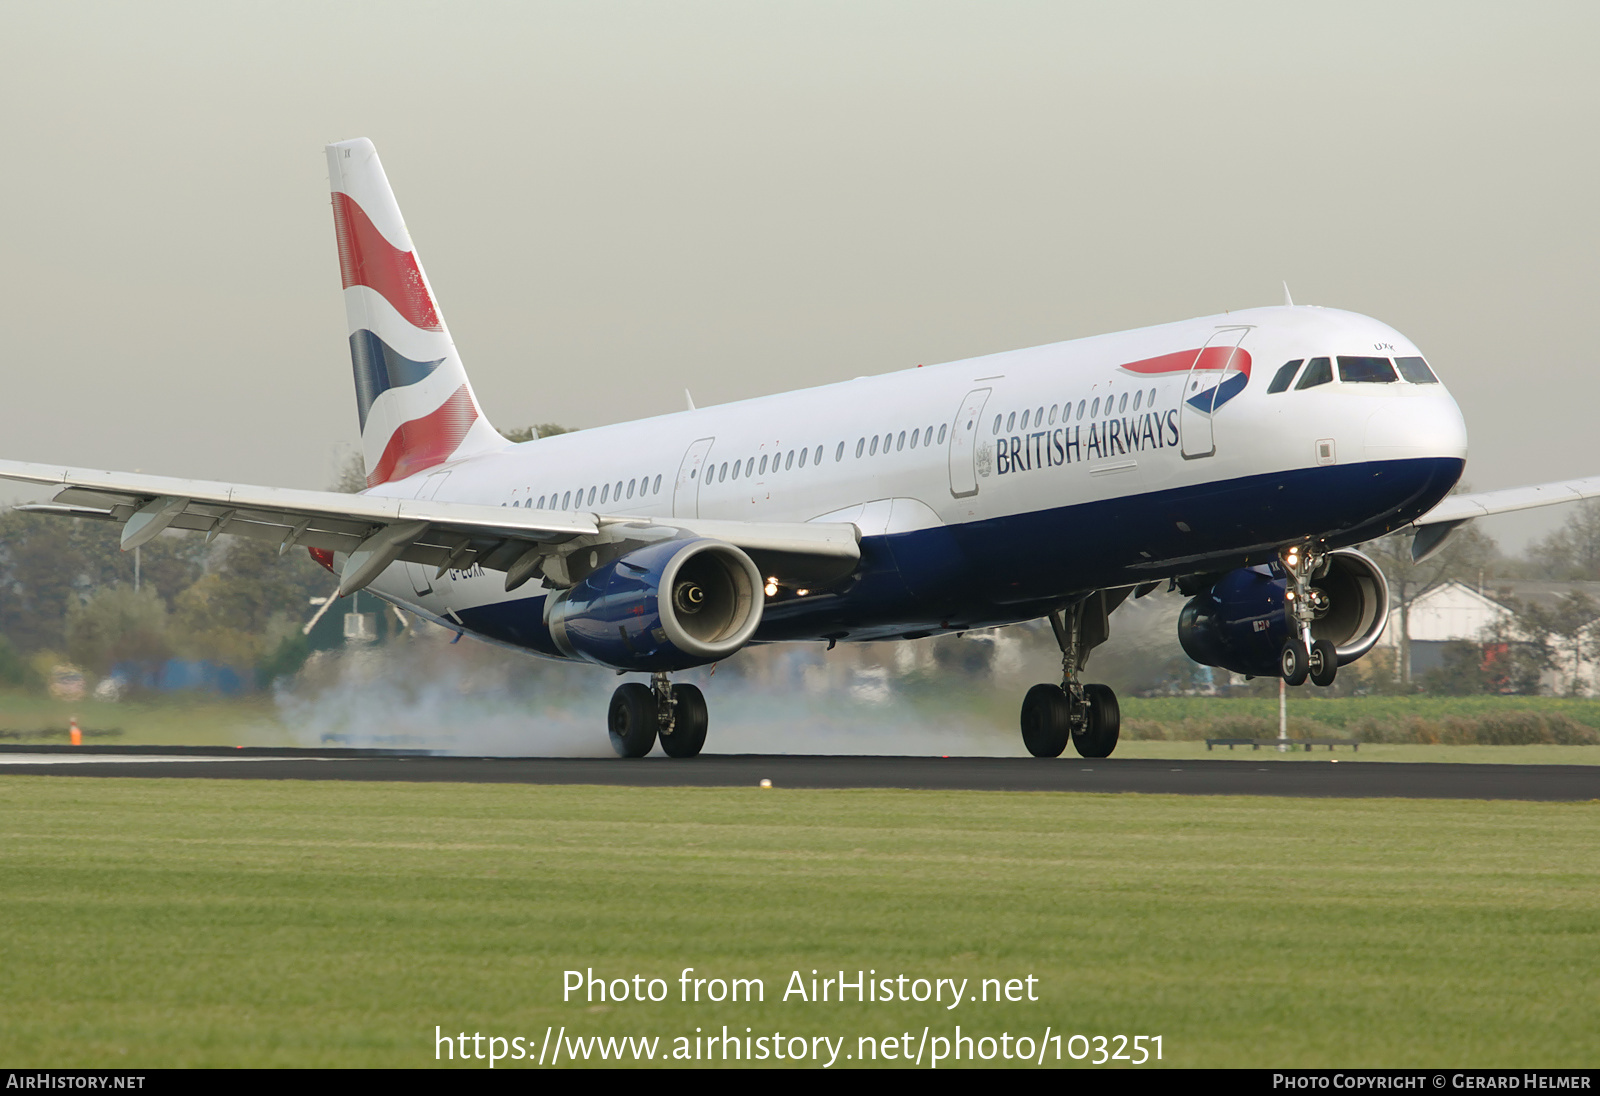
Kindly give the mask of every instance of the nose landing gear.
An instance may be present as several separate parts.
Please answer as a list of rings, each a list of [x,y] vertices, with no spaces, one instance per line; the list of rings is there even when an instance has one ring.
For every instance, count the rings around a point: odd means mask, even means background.
[[[623,684],[614,692],[608,714],[608,729],[612,747],[620,758],[644,757],[658,740],[667,755],[678,759],[698,756],[704,744],[708,726],[708,709],[701,689],[691,684],[672,685],[666,672],[654,673],[650,686],[635,682]]]
[[[1294,686],[1304,683],[1309,678],[1316,686],[1325,687],[1334,683],[1338,667],[1337,649],[1330,640],[1312,638],[1312,623],[1328,614],[1330,602],[1326,592],[1310,584],[1327,572],[1328,556],[1314,545],[1293,545],[1281,551],[1280,561],[1288,582],[1286,606],[1293,635],[1285,644],[1280,659],[1280,672],[1287,685]]]
[[[1086,666],[1089,652],[1109,637],[1108,615],[1126,596],[1127,590],[1108,592],[1099,590],[1062,611],[1053,612],[1049,617],[1062,653],[1062,684],[1039,684],[1029,690],[1022,705],[1021,728],[1025,744],[1034,757],[1058,757],[1070,740],[1081,757],[1105,758],[1114,751],[1120,733],[1120,710],[1114,691],[1102,684],[1081,684],[1078,673]]]

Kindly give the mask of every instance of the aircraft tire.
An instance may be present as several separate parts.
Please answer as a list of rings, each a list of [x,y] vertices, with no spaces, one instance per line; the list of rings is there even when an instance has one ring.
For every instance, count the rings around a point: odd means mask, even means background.
[[[643,757],[649,753],[656,740],[658,720],[654,694],[648,686],[634,681],[619,686],[613,694],[608,714],[608,729],[612,747],[619,757],[628,758]]]
[[[1101,684],[1090,684],[1083,687],[1087,709],[1084,731],[1073,737],[1074,748],[1084,758],[1107,758],[1114,750],[1120,737],[1120,706],[1113,690],[1108,686]]]
[[[1306,650],[1297,640],[1291,639],[1285,643],[1280,655],[1280,673],[1287,685],[1295,687],[1304,683],[1309,671],[1309,656]]]
[[[1335,679],[1338,667],[1338,661],[1336,649],[1333,643],[1326,639],[1319,639],[1314,642],[1308,658],[1308,669],[1310,680],[1319,687],[1326,687],[1332,685]]]
[[[675,704],[675,716],[672,733],[659,736],[660,745],[667,755],[674,758],[689,758],[697,756],[703,747],[708,727],[708,708],[702,692],[697,686],[690,684],[672,685],[672,693]]]
[[[1025,697],[1021,713],[1021,730],[1025,745],[1033,756],[1042,758],[1057,757],[1064,751],[1070,732],[1069,705],[1068,698],[1060,686],[1052,684],[1040,684],[1031,688]]]

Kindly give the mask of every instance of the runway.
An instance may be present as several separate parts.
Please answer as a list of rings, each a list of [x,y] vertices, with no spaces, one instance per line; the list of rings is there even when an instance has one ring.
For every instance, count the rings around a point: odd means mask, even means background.
[[[1600,766],[1364,762],[1342,758],[1336,762],[1233,760],[1182,761],[940,757],[709,755],[686,761],[657,757],[626,761],[618,759],[453,756],[376,750],[188,747],[0,747],[0,774],[112,777],[496,783],[662,787],[757,787],[764,778],[775,788],[844,789],[854,788],[1371,798],[1376,797],[1579,801],[1600,799]]]

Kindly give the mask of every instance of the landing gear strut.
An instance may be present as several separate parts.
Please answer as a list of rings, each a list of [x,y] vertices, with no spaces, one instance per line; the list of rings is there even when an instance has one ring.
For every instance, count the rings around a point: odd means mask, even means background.
[[[618,756],[628,758],[646,756],[659,738],[663,751],[673,758],[687,758],[697,756],[704,744],[708,725],[708,710],[702,691],[692,684],[672,685],[665,671],[653,674],[650,686],[632,681],[621,686],[613,694],[608,715],[608,728],[611,744]]]
[[[1280,672],[1286,683],[1292,686],[1301,685],[1308,677],[1315,684],[1324,688],[1335,681],[1338,665],[1337,650],[1331,641],[1312,637],[1312,624],[1327,614],[1330,606],[1327,593],[1311,584],[1327,572],[1327,554],[1314,545],[1291,545],[1280,553],[1280,561],[1288,582],[1286,603],[1292,634],[1285,644],[1280,657]]]
[[[1124,591],[1098,591],[1062,610],[1051,613],[1050,620],[1062,653],[1062,684],[1037,684],[1026,694],[1020,718],[1024,741],[1031,754],[1038,757],[1056,757],[1062,753],[1069,739],[1082,757],[1099,758],[1110,756],[1118,741],[1120,726],[1120,709],[1114,692],[1106,685],[1080,683],[1078,674],[1086,665],[1090,651],[1109,637],[1108,615],[1128,593]]]

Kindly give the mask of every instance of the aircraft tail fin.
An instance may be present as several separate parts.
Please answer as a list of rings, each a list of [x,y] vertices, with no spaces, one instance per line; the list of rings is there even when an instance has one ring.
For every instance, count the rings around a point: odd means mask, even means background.
[[[483,416],[432,290],[418,260],[397,203],[372,142],[364,138],[327,145],[333,209],[368,487],[401,479],[454,459],[489,452],[509,445]]]

